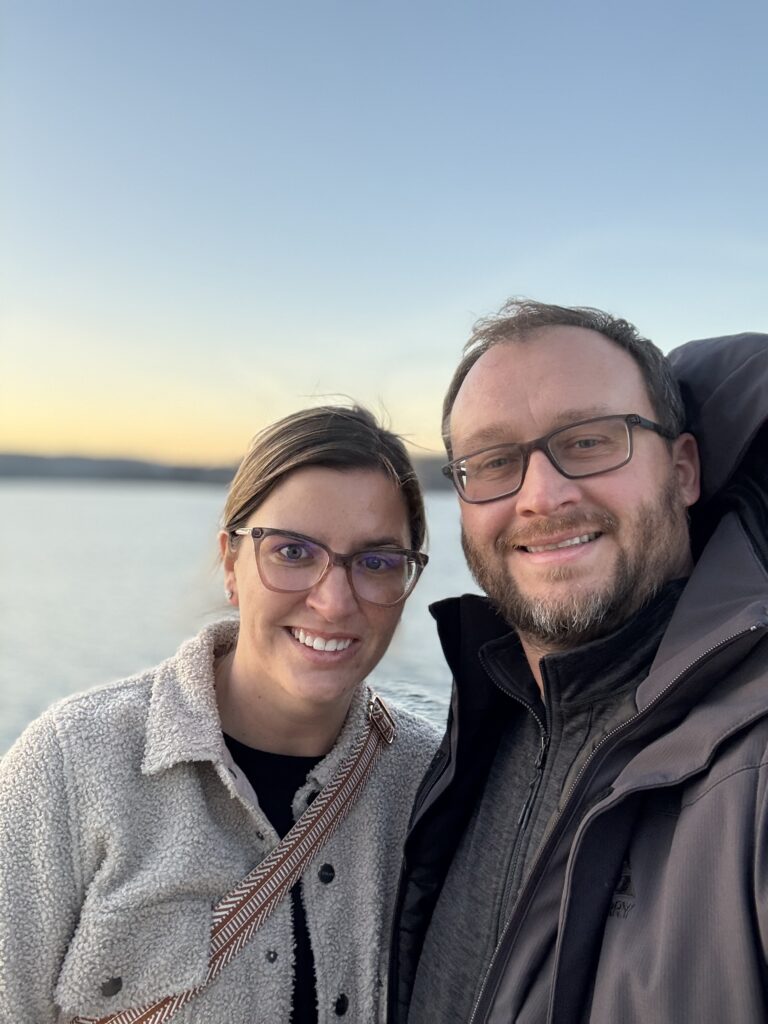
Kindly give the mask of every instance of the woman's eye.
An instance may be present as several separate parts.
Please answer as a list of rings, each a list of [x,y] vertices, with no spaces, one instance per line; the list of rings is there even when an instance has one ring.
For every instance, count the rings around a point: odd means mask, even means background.
[[[367,572],[378,574],[396,569],[402,564],[403,556],[396,553],[374,552],[368,552],[357,557],[357,564]]]
[[[281,557],[287,561],[298,561],[312,556],[312,553],[303,545],[296,543],[291,544],[286,544],[276,549],[276,553]]]

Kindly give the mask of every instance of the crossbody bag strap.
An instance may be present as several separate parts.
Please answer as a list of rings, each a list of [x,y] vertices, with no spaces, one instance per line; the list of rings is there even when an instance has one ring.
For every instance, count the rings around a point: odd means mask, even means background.
[[[366,725],[349,754],[329,781],[274,850],[213,907],[208,974],[203,984],[139,1009],[124,1010],[101,1018],[76,1016],[69,1024],[163,1024],[207,987],[243,948],[300,877],[315,855],[334,833],[362,791],[384,745],[393,743],[395,733],[394,722],[387,708],[378,696],[369,692]]]

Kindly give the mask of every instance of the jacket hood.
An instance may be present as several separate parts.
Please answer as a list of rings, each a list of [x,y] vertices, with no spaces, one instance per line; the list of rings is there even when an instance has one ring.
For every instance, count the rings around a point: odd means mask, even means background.
[[[696,437],[700,448],[703,470],[702,502],[706,503],[725,488],[768,418],[768,334],[744,333],[736,335],[692,341],[673,350],[668,356],[681,387],[687,415],[687,427]]]
[[[700,499],[691,511],[691,518],[694,552],[698,555],[726,511],[733,509],[738,512],[757,552],[764,564],[768,564],[768,384],[768,334],[745,333],[690,342],[672,351],[668,356],[681,387],[686,409],[687,428],[697,439],[702,465],[702,491]]]

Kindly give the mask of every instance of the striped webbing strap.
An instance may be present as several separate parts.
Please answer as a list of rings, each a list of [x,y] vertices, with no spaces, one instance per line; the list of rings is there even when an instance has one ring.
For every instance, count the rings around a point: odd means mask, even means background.
[[[333,834],[361,792],[385,743],[393,743],[395,732],[392,717],[378,696],[369,692],[367,724],[348,755],[335,774],[273,851],[213,908],[208,974],[203,984],[138,1009],[123,1010],[102,1018],[76,1016],[70,1024],[163,1024],[207,987],[242,949],[299,878],[322,846]]]

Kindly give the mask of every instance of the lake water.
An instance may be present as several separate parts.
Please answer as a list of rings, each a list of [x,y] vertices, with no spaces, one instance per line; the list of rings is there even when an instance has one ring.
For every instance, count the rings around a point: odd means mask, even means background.
[[[4,481],[0,481],[0,755],[31,720],[57,698],[130,674],[161,661],[205,623],[226,614],[221,576],[215,562],[218,519],[225,497],[223,489],[211,485],[104,482]],[[443,596],[477,590],[466,569],[460,547],[457,502],[452,494],[438,492],[427,495],[430,563],[408,603],[392,645],[372,677],[382,694],[442,725],[451,687],[427,605]]]

